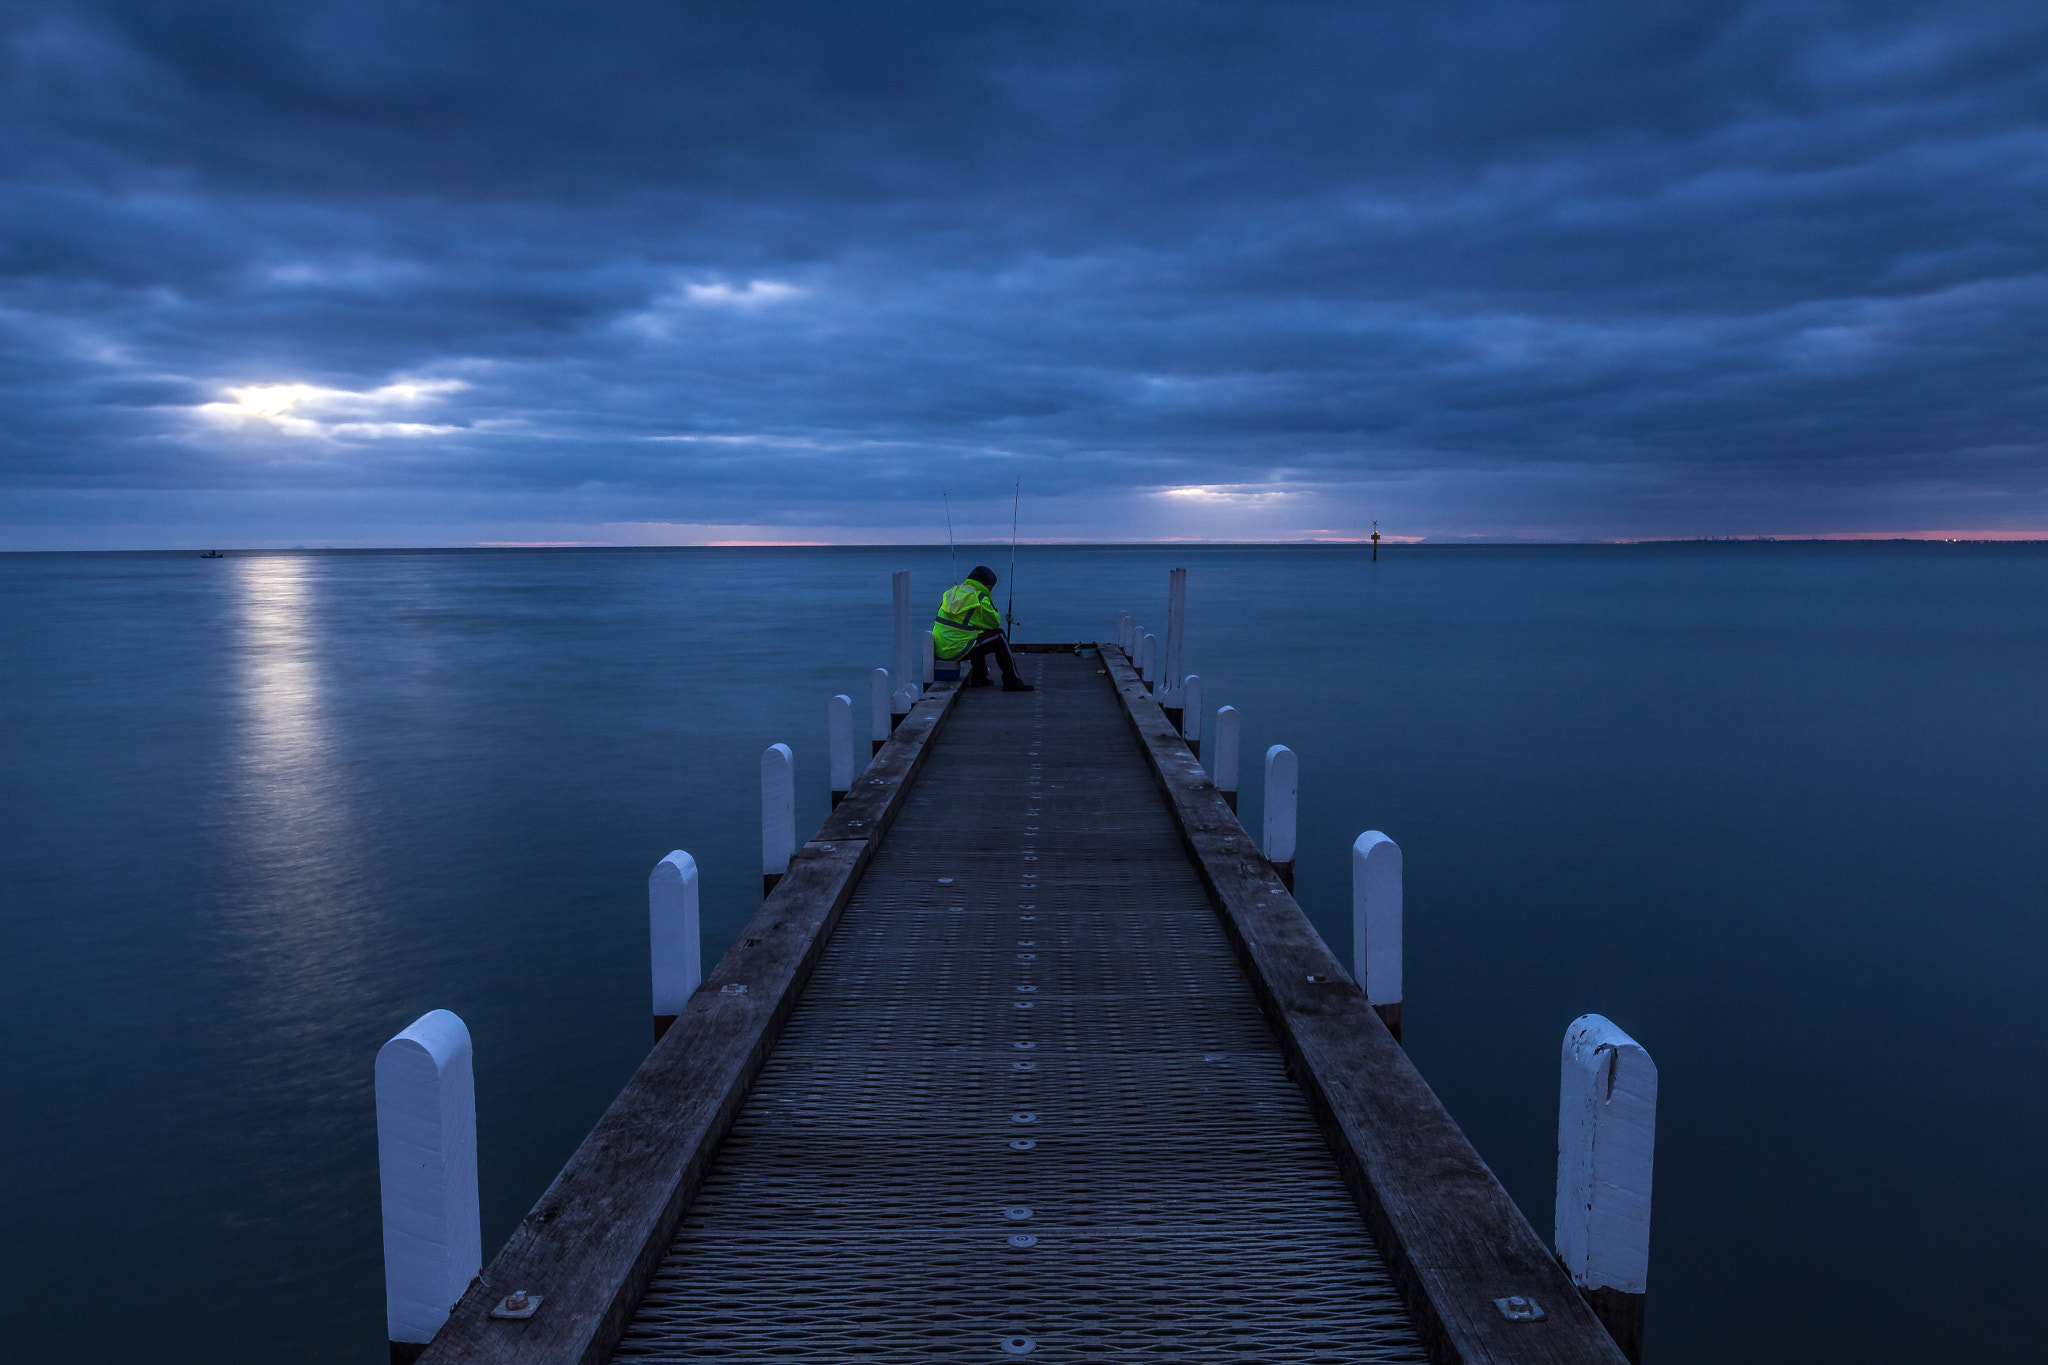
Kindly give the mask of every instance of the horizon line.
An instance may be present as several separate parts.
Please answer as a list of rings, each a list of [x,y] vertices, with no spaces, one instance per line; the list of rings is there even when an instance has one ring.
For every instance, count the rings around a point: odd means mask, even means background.
[[[86,549],[0,549],[0,554],[194,553],[209,550],[237,553],[312,551],[627,550],[790,548],[847,549],[939,549],[942,541],[839,541],[761,538],[655,543],[557,540],[363,544],[212,544]],[[1900,532],[1826,532],[1788,535],[1664,536],[1542,540],[1475,536],[1450,539],[1382,534],[1386,548],[1446,549],[1463,547],[1516,548],[1717,544],[1878,543],[2029,544],[2048,543],[2048,532],[1956,530]],[[1172,537],[1143,540],[1099,540],[1075,538],[1020,538],[1014,544],[1036,548],[1081,547],[1126,548],[1157,547],[1368,547],[1369,538],[1319,537],[1217,539]],[[955,547],[1008,548],[1010,541],[961,541]]]

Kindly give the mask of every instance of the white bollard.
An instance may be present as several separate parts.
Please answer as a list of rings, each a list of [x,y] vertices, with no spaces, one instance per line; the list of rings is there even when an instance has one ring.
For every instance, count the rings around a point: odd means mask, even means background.
[[[793,753],[786,744],[776,743],[764,750],[761,760],[762,859],[764,896],[772,892],[787,869],[795,850]]]
[[[827,699],[828,756],[831,805],[835,809],[850,791],[855,772],[854,745],[851,713],[852,701],[849,695],[839,694]]]
[[[375,1094],[388,1335],[393,1361],[417,1359],[482,1267],[471,1038],[461,1018],[438,1008],[420,1017],[380,1048],[375,1061]]]
[[[876,667],[871,673],[871,755],[880,751],[893,729],[890,678],[889,669]]]
[[[691,854],[675,849],[657,864],[650,876],[648,887],[654,1037],[658,1043],[702,980],[699,873]]]
[[[1240,772],[1241,714],[1235,707],[1227,705],[1219,708],[1217,715],[1214,766],[1214,783],[1231,810],[1237,810]]]
[[[919,665],[912,621],[910,571],[897,571],[892,576],[894,623],[894,655],[892,676],[898,684],[894,699],[896,714],[906,714],[918,693],[913,679],[919,676]]]
[[[1639,1044],[1602,1015],[1588,1014],[1574,1020],[1565,1033],[1562,1054],[1554,1247],[1567,1272],[1630,1362],[1640,1363],[1646,1291],[1658,1074],[1654,1063]]]
[[[1128,655],[1129,630],[1131,619],[1129,612],[1119,611],[1117,618],[1115,639],[1117,647]]]
[[[1149,689],[1154,685],[1157,657],[1159,652],[1156,637],[1148,633],[1143,636],[1139,644],[1139,672],[1142,680]]]
[[[1161,685],[1159,689],[1161,705],[1171,711],[1182,708],[1180,688],[1182,678],[1184,617],[1187,573],[1186,568],[1176,568],[1169,571],[1169,595],[1168,618],[1163,651],[1159,666]],[[1170,716],[1177,726],[1180,717]]]
[[[1269,748],[1265,757],[1265,784],[1263,826],[1265,855],[1289,891],[1293,889],[1296,846],[1298,782],[1298,758],[1287,746],[1276,745]]]
[[[927,688],[935,682],[935,639],[929,630],[922,633],[922,682]]]
[[[1202,710],[1202,683],[1199,676],[1190,674],[1185,677],[1182,686],[1182,734],[1193,756],[1199,759],[1201,742]]]
[[[1370,830],[1361,834],[1353,844],[1353,887],[1354,974],[1365,990],[1368,1000],[1398,1043],[1402,1038],[1402,1003],[1403,855],[1398,845],[1381,831]]]

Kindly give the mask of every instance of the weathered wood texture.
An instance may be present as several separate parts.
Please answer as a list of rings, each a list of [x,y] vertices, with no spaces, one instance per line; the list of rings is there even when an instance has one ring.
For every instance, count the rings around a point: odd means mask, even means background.
[[[1631,1365],[1641,1365],[1646,1314],[1646,1294],[1628,1292],[1610,1288],[1598,1288],[1582,1291],[1593,1312],[1601,1319]]]
[[[607,1359],[813,968],[878,839],[893,817],[959,692],[943,684],[918,703],[817,837],[799,849],[777,886],[504,1247],[467,1290],[421,1359],[423,1365],[594,1365]],[[492,1306],[517,1289],[542,1297],[541,1309],[527,1320],[492,1319]],[[864,820],[862,836],[843,835],[850,813]]]
[[[895,817],[910,790],[911,780],[926,760],[930,742],[942,728],[954,702],[961,693],[961,682],[935,682],[858,777],[844,800],[833,810],[814,837],[818,840],[878,839]]]
[[[1119,649],[1103,649],[1104,664],[1171,808],[1182,837],[1272,1025],[1435,1361],[1450,1365],[1622,1365],[1624,1357],[1560,1267],[1291,897]],[[1514,1294],[1534,1299],[1547,1314],[1540,1322],[1510,1321],[1493,1302]]]
[[[1029,652],[1019,661],[1036,694],[966,693],[858,888],[613,1359],[620,1365],[966,1362],[1013,1359],[998,1343],[1021,1334],[1037,1343],[1028,1361],[1329,1362],[1426,1365],[1426,1356],[1229,943],[1098,660]]]

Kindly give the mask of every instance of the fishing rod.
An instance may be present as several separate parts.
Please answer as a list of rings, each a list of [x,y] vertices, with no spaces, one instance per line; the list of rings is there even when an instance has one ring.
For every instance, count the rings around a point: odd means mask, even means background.
[[[1019,508],[1021,504],[1021,475],[1017,481],[1013,502],[1013,523],[1011,567],[1008,603],[1006,610],[1006,632],[1014,632],[1014,598]]]
[[[951,574],[954,581],[958,581],[957,554],[955,545],[953,528],[950,517],[949,495],[942,489],[942,500],[945,504],[949,549],[949,559],[951,566]]]

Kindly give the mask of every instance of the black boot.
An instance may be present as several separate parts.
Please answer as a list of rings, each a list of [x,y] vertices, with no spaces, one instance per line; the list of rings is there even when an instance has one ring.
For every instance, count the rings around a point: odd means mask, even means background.
[[[1036,690],[1034,685],[1023,681],[1020,677],[1012,675],[1005,678],[1001,689],[1006,692],[1027,692]]]

